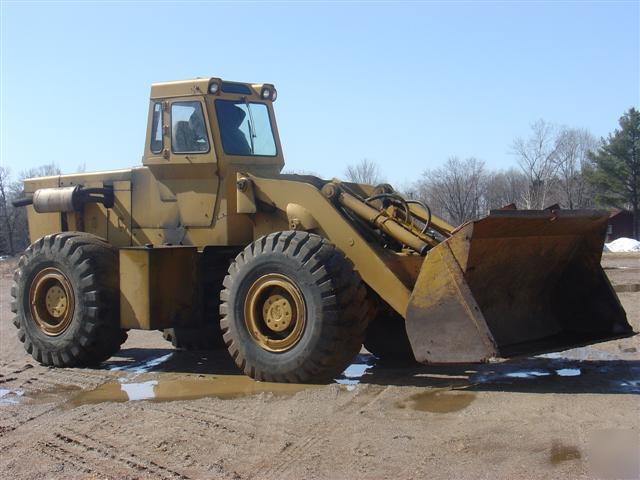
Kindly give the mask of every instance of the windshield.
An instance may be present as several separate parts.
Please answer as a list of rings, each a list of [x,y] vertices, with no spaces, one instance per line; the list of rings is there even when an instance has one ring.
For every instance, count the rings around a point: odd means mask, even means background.
[[[276,156],[276,148],[267,107],[264,103],[251,103],[241,100],[215,100],[217,118],[219,125],[223,148],[226,154],[232,155],[255,156]]]

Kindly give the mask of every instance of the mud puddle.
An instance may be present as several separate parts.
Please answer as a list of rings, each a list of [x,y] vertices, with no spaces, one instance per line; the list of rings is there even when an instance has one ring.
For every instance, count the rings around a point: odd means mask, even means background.
[[[550,451],[549,460],[552,465],[557,465],[563,462],[575,460],[580,460],[582,456],[580,450],[576,446],[570,445],[566,445],[559,441],[554,440]]]
[[[122,377],[119,381],[105,383],[92,390],[85,391],[79,394],[70,401],[71,406],[109,402],[122,402],[143,400],[161,402],[183,400],[191,400],[208,397],[224,399],[232,399],[264,393],[268,393],[278,396],[288,396],[310,388],[314,388],[314,385],[259,382],[242,375],[218,375],[204,377],[200,376],[160,379],[136,382]]]
[[[21,399],[24,395],[24,391],[20,389],[8,389],[0,388],[0,406],[15,405],[19,404]]]
[[[614,284],[613,287],[616,292],[623,293],[636,292],[640,292],[640,284],[636,283],[634,284]]]
[[[137,375],[132,378],[124,377],[119,380],[105,383],[92,390],[84,391],[70,401],[71,406],[109,402],[120,402],[145,400],[160,402],[183,400],[191,400],[208,397],[230,399],[254,395],[261,393],[268,393],[278,396],[288,396],[310,388],[315,388],[320,385],[304,384],[260,382],[243,375],[185,376],[170,378],[156,378],[145,381],[135,381]],[[368,369],[373,366],[373,361],[370,357],[362,356],[358,363],[351,364],[335,382],[340,385],[344,385],[348,391],[354,390]],[[164,356],[142,364],[125,367],[110,368],[111,371],[119,371],[136,374],[147,373],[153,368],[169,360]]]
[[[408,408],[419,411],[435,413],[450,413],[462,410],[469,406],[476,398],[476,393],[454,390],[438,390],[430,390],[412,395],[407,400],[396,403],[396,407],[401,409]]]

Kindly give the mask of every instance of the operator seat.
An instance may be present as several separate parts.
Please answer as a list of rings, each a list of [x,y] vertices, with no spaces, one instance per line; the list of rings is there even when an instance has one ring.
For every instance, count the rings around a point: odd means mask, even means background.
[[[173,136],[172,141],[174,152],[191,152],[198,151],[196,139],[195,135],[188,121],[177,121],[176,127],[173,131]]]
[[[220,132],[224,149],[227,154],[238,155],[251,155],[251,150],[245,134],[240,130],[240,126],[245,118],[246,112],[232,103],[227,101],[216,102],[217,114],[220,126]]]

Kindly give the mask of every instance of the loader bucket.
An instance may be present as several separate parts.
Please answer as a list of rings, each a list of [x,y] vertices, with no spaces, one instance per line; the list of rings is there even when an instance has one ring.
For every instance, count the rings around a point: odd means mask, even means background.
[[[529,211],[499,210],[480,220],[463,225],[448,239],[430,250],[425,259],[412,293],[406,313],[407,332],[416,360],[425,363],[478,362],[497,357],[508,357],[555,351],[632,335],[625,313],[600,264],[608,216],[606,211]]]

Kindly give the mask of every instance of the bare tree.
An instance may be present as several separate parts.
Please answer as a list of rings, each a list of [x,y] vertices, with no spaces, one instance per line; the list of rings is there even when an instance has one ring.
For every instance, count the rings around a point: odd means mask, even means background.
[[[378,164],[365,158],[355,165],[348,165],[346,170],[345,175],[349,181],[356,183],[375,185],[381,184],[385,181],[380,171]]]
[[[518,205],[522,203],[524,199],[528,184],[527,177],[521,172],[513,168],[503,171],[494,171],[487,174],[485,190],[485,199],[486,210],[501,208],[507,205],[512,204]]]
[[[528,139],[516,138],[512,145],[512,152],[516,157],[519,165],[528,180],[528,186],[524,194],[524,202],[527,209],[540,209],[546,207],[549,200],[549,194],[553,186],[558,164],[556,160],[558,145],[555,132],[556,128],[543,120],[539,120],[531,125],[531,134]]]
[[[41,166],[32,168],[21,172],[20,177],[21,180],[31,178],[60,175],[61,171],[59,167],[54,163],[49,163]]]
[[[437,215],[441,216],[457,225],[478,217],[482,215],[483,201],[485,186],[484,162],[474,158],[462,160],[456,157],[450,157],[443,167],[424,172],[421,180],[418,181],[417,190],[419,198],[427,203]]]
[[[587,173],[592,163],[589,157],[589,152],[596,150],[598,143],[594,136],[586,130],[563,128],[557,137],[556,159],[559,193],[562,205],[571,209],[589,207],[593,205],[593,191],[587,179]]]
[[[27,178],[57,175],[61,173],[59,168],[54,164],[49,164],[30,169],[21,173],[19,181],[12,181],[9,168],[0,166],[0,250],[12,255],[26,248],[29,242],[29,236],[26,209],[21,207],[15,208],[12,204],[13,200],[22,197],[24,194],[23,180]]]
[[[15,253],[14,240],[15,212],[11,203],[12,199],[10,194],[11,190],[11,182],[10,171],[8,168],[0,166],[0,223],[2,226],[2,231],[0,234],[1,248],[12,256]]]

